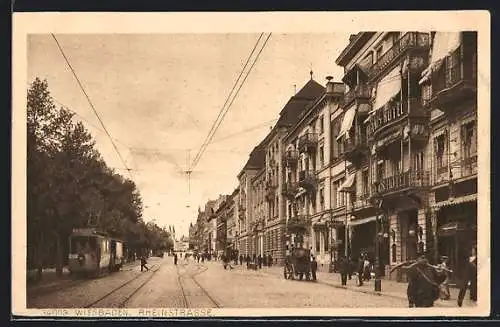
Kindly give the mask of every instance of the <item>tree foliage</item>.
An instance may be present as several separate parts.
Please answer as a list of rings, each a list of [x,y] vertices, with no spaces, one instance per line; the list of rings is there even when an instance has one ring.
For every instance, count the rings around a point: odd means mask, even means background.
[[[105,162],[95,147],[94,139],[81,122],[75,120],[73,114],[64,108],[56,108],[50,95],[47,81],[35,78],[27,92],[27,214],[28,240],[28,268],[38,268],[40,274],[43,267],[55,266],[60,273],[67,257],[68,245],[68,238],[73,228],[96,227],[124,240],[126,247],[130,253],[148,250],[168,250],[174,246],[169,232],[153,223],[145,223],[142,216],[143,209],[142,198],[134,182],[114,172]]]

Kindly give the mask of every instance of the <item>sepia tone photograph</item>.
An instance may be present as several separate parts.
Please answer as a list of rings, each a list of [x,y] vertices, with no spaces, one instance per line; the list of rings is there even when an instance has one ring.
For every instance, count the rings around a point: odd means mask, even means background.
[[[161,317],[229,315],[246,316],[245,310],[262,309],[286,317],[293,309],[304,315],[340,315],[343,309],[361,317],[369,307],[374,314],[412,316],[427,313],[476,314],[489,311],[489,133],[488,124],[489,68],[479,45],[489,43],[489,35],[449,13],[451,25],[416,23],[417,14],[406,13],[414,20],[379,26],[350,22],[347,29],[329,27],[283,30],[284,16],[255,19],[248,29],[231,30],[231,23],[209,28],[148,31],[143,28],[112,32],[101,27],[81,30],[85,16],[73,24],[69,18],[34,31],[44,19],[27,24],[18,40],[19,62],[25,66],[16,77],[13,133],[19,132],[18,171],[25,196],[16,200],[13,221],[13,247],[25,249],[13,257],[13,294],[23,314],[53,316]],[[327,21],[325,16],[304,15],[304,21]],[[87,22],[104,24],[103,16]],[[17,21],[28,22],[28,13]],[[117,19],[125,25],[130,17]],[[470,16],[479,21],[484,15]]]

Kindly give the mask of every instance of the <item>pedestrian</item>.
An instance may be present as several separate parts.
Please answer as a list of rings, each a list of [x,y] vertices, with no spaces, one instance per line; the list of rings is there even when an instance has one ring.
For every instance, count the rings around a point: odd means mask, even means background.
[[[273,263],[273,257],[271,255],[270,253],[268,257],[269,267],[272,267]]]
[[[257,261],[258,263],[258,268],[260,269],[262,268],[263,260],[261,253],[260,255],[259,253]]]
[[[243,256],[244,255],[240,254],[239,259],[240,265],[244,264],[243,263]]]
[[[347,271],[348,269],[347,264],[347,260],[345,256],[341,256],[339,259],[339,270],[341,277],[341,284],[342,286],[346,286],[347,284]]]
[[[318,280],[317,279],[316,277],[317,267],[317,262],[315,258],[316,257],[312,257],[311,267],[312,279],[314,281]]]
[[[408,300],[410,306],[419,307],[433,307],[435,301],[439,298],[440,292],[439,284],[445,279],[439,276],[435,267],[430,265],[427,260],[424,253],[420,253],[416,262],[408,267],[407,275],[409,279],[409,283],[407,291]]]
[[[439,274],[443,274],[445,276],[445,280],[441,283],[441,289],[440,298],[443,300],[448,300],[450,299],[449,280],[449,275],[451,271],[448,266],[448,257],[446,256],[442,256],[441,258],[441,262],[438,266],[438,270],[437,270]]]
[[[177,253],[174,253],[174,265],[177,265],[178,259]]]
[[[358,260],[357,266],[357,270],[358,286],[363,286],[363,275],[364,261],[364,257],[360,253]]]
[[[348,279],[351,280],[352,280],[353,266],[353,262],[351,257],[349,254],[348,259]]]
[[[246,258],[246,264],[247,270],[249,268],[250,260],[250,258],[248,254],[247,253],[245,260]]]
[[[365,252],[364,256],[363,269],[364,280],[365,280],[369,281],[371,278],[371,273],[370,268],[371,264],[367,254]]]
[[[149,272],[149,268],[147,266],[147,261],[145,256],[143,255],[141,258],[141,273],[145,268],[147,272],[148,270]]]
[[[471,301],[476,302],[477,300],[477,248],[473,247],[471,251],[471,255],[466,265],[463,278],[461,287],[459,293],[457,303],[459,307],[461,307],[464,299],[467,288],[469,288],[470,298]]]

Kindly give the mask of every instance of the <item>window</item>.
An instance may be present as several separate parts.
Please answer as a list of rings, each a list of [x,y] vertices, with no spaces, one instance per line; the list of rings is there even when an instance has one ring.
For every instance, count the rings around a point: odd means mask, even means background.
[[[477,154],[477,146],[475,126],[475,121],[473,121],[462,125],[461,137],[462,139],[463,157],[465,158],[469,158]]]
[[[381,45],[376,51],[376,60],[378,61],[383,54],[383,48]]]
[[[322,115],[319,119],[319,134],[323,134],[324,132],[324,118]]]
[[[320,242],[320,231],[317,231],[316,229],[315,234],[315,244],[316,252],[320,252],[321,251]]]
[[[441,168],[446,167],[447,163],[445,151],[445,136],[446,135],[442,134],[440,135],[434,139],[434,146],[436,158],[436,168],[438,169],[438,173]]]
[[[332,183],[332,200],[333,208],[339,208],[343,206],[344,206],[346,193],[342,192],[339,192],[338,190],[345,179],[343,178]]]
[[[369,194],[369,176],[368,171],[367,169],[362,171],[362,184],[363,195],[365,195],[365,196]]]
[[[340,131],[340,125],[341,121],[340,118],[342,117],[338,117],[333,121],[331,123],[331,154],[332,160],[337,158],[341,155],[339,150],[341,145],[340,144],[336,139]]]
[[[320,167],[323,167],[324,165],[324,147],[323,145],[319,147],[319,153],[320,163]]]
[[[320,210],[323,211],[325,209],[324,192],[324,188],[320,188],[319,191]]]

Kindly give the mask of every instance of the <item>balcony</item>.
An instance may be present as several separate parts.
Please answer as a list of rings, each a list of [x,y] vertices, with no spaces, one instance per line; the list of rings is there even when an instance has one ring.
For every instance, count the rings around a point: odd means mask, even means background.
[[[290,217],[287,222],[287,231],[290,233],[302,233],[307,232],[308,229],[311,225],[311,219],[310,215],[306,214],[301,214],[303,215],[299,215],[292,217]]]
[[[410,50],[428,50],[430,45],[429,34],[425,33],[413,32],[406,32],[402,37],[398,39],[392,47],[387,51],[369,68],[368,75],[369,79],[373,80],[382,74],[396,61],[405,53]]]
[[[315,188],[317,183],[317,177],[315,172],[311,170],[304,170],[299,172],[299,186],[309,190]]]
[[[299,155],[298,151],[294,150],[287,150],[284,155],[284,160],[287,167],[293,167],[297,164]]]
[[[303,152],[307,152],[314,151],[317,145],[318,139],[318,134],[314,133],[306,133],[300,137],[298,142],[299,150]]]
[[[446,58],[440,68],[432,76],[431,91],[432,95],[429,104],[438,107],[444,111],[455,110],[454,104],[461,103],[463,100],[472,98],[475,94],[477,89],[476,84],[477,65],[475,55],[469,55],[470,58],[464,55],[463,49],[463,44]]]
[[[345,137],[343,143],[343,148],[341,152],[344,157],[349,161],[355,164],[360,164],[364,156],[368,154],[368,146],[366,141],[366,137],[358,134],[353,137],[346,139]]]
[[[289,181],[285,183],[284,182],[283,187],[282,194],[287,197],[289,198],[293,198],[296,194],[299,187],[298,183]]]
[[[429,182],[428,173],[423,171],[410,170],[388,177],[386,177],[373,183],[372,188],[372,194],[376,196],[386,196],[397,193],[414,190],[420,189],[428,186]]]
[[[381,108],[376,111],[370,119],[369,130],[369,134],[375,135],[383,130],[391,127],[405,120],[408,116],[422,120],[424,120],[428,116],[426,111],[418,98],[410,98],[409,104],[411,109],[408,111],[408,101],[390,101]],[[408,115],[409,111],[410,111],[410,115]]]
[[[348,91],[344,96],[343,106],[344,108],[350,106],[353,102],[354,101],[363,100],[368,101],[371,97],[371,89],[366,85],[362,84],[358,84],[353,88]]]

